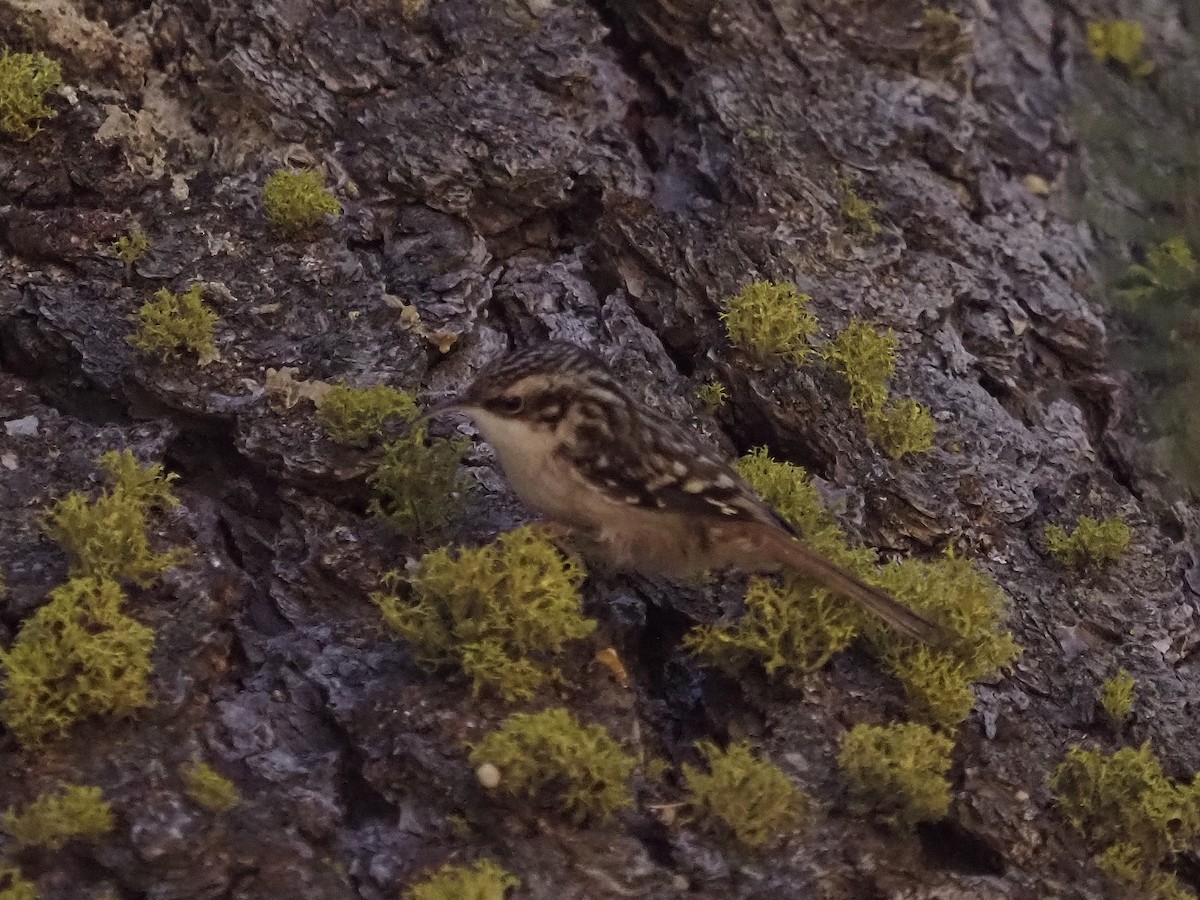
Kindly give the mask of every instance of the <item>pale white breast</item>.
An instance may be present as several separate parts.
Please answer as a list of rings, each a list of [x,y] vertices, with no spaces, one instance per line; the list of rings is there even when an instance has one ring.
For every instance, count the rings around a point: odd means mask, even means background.
[[[592,523],[580,518],[580,512],[573,501],[579,494],[570,481],[571,475],[565,463],[553,454],[558,442],[552,430],[505,418],[480,409],[472,409],[471,414],[483,436],[492,447],[511,486],[522,502],[551,519],[577,525]]]
[[[591,546],[618,568],[645,572],[690,575],[707,568],[701,547],[707,544],[701,533],[703,526],[675,513],[643,509],[611,497],[586,482],[575,468],[553,453],[561,439],[549,428],[511,420],[477,408],[470,411],[481,433],[495,451],[508,482],[524,504],[548,518],[582,531]]]

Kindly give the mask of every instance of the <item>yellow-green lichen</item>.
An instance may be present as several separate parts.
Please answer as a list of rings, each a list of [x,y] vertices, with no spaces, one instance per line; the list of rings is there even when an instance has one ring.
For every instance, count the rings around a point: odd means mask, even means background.
[[[10,649],[0,652],[0,671],[4,676],[0,718],[23,745],[36,745],[52,737],[63,736],[76,721],[88,715],[126,715],[148,703],[147,679],[155,633],[121,612],[124,597],[119,585],[109,579],[75,578],[51,592],[49,601],[25,621]]]
[[[606,819],[619,809],[633,803],[627,782],[635,767],[635,758],[624,752],[603,726],[593,724],[583,725],[568,709],[557,707],[534,713],[514,713],[497,729],[471,748],[471,762],[477,766],[489,764],[499,771],[499,781],[494,790],[513,796],[525,796],[538,803],[556,807],[580,823],[593,815]]]
[[[698,626],[685,636],[683,646],[706,663],[736,675],[751,666],[759,666],[769,675],[803,674],[822,667],[833,655],[847,647],[858,633],[858,620],[847,602],[803,578],[787,576],[778,584],[762,578],[751,578],[744,600],[743,614],[733,622]]]
[[[1008,600],[995,583],[964,559],[949,555],[933,561],[899,560],[877,569],[875,553],[868,548],[851,547],[845,534],[822,504],[817,491],[802,468],[770,459],[765,450],[759,448],[738,461],[737,469],[768,503],[796,527],[805,544],[868,582],[884,588],[901,602],[926,615],[942,629],[945,643],[936,648],[917,644],[887,627],[883,622],[805,578],[788,574],[777,580],[752,578],[746,592],[744,613],[735,621],[697,627],[684,637],[684,646],[707,662],[736,675],[749,666],[760,666],[769,674],[801,674],[820,667],[861,633],[865,634],[874,652],[903,684],[915,714],[938,725],[952,727],[964,719],[974,704],[972,684],[1009,666],[1020,651],[1003,624]]]
[[[852,408],[865,411],[882,409],[889,396],[889,383],[895,372],[897,339],[893,331],[880,332],[867,323],[854,318],[847,327],[823,349],[822,354],[826,361],[847,380],[850,390],[850,404]]]
[[[163,360],[175,358],[181,350],[196,353],[200,365],[205,365],[218,358],[214,341],[215,327],[219,317],[203,301],[203,283],[197,282],[181,295],[164,288],[156,292],[153,299],[144,304],[131,320],[137,323],[137,330],[126,338],[132,345],[147,353],[159,353]]]
[[[519,884],[518,879],[491,860],[483,859],[470,866],[444,865],[429,877],[407,889],[403,895],[403,900],[504,900],[509,890]]]
[[[1159,897],[1172,897],[1173,880],[1163,875],[1162,867],[1178,854],[1191,851],[1200,835],[1200,777],[1184,784],[1169,779],[1147,743],[1138,748],[1123,748],[1110,755],[1076,746],[1072,747],[1049,781],[1059,806],[1069,822],[1095,845],[1104,847],[1098,861],[1106,871],[1125,882],[1137,884],[1156,892]],[[1139,896],[1156,896],[1148,891]]]
[[[35,884],[25,878],[20,869],[14,866],[7,865],[0,861],[0,900],[39,900]]]
[[[162,464],[142,465],[130,450],[120,451],[107,451],[100,459],[100,466],[107,473],[112,484],[112,493],[119,493],[137,503],[145,510],[162,510],[175,508],[179,503],[170,485],[179,478],[175,473],[165,473]]]
[[[60,848],[73,839],[95,839],[113,830],[113,819],[110,804],[103,799],[102,790],[98,787],[74,785],[64,785],[61,792],[41,795],[21,811],[9,808],[0,820],[0,825],[21,847],[40,847],[53,850]]]
[[[182,767],[182,774],[186,782],[186,791],[189,797],[201,806],[213,812],[225,813],[240,803],[241,797],[234,784],[206,763],[198,762]]]
[[[310,229],[329,215],[336,217],[341,214],[341,203],[325,188],[323,176],[315,170],[305,170],[297,172],[280,170],[272,174],[265,183],[262,194],[266,215],[271,224],[284,234],[296,235]]]
[[[952,740],[920,724],[898,724],[875,726],[862,724],[855,727],[843,739],[837,762],[856,805],[872,811],[893,826],[908,828],[920,822],[938,820],[945,815],[951,801],[950,786],[946,778],[951,764]]]
[[[966,718],[974,706],[973,680],[967,676],[963,666],[953,654],[938,651],[925,646],[920,647],[886,658],[887,669],[903,684],[911,713],[922,720],[952,729]]]
[[[891,398],[890,382],[895,373],[897,340],[893,331],[880,332],[865,322],[855,319],[821,351],[824,359],[847,380],[851,407],[862,412],[868,435],[895,459],[914,452],[924,452],[932,448],[936,426],[928,407],[911,398]]]
[[[727,398],[727,391],[725,385],[719,381],[707,381],[696,389],[696,397],[701,406],[711,415],[717,414],[725,405]]]
[[[928,31],[957,33],[962,27],[962,22],[959,16],[951,10],[935,7],[927,7],[922,13],[922,28]]]
[[[801,822],[808,804],[807,798],[775,764],[754,755],[748,742],[738,742],[723,750],[706,740],[696,746],[705,761],[705,770],[686,763],[683,767],[683,777],[687,787],[690,816],[708,830],[753,848],[759,848],[778,841]]]
[[[861,619],[846,601],[803,577],[788,575],[777,581],[753,577],[747,588],[744,613],[735,621],[695,627],[683,640],[686,648],[709,663],[733,674],[757,664],[770,675],[806,673],[824,665],[832,655],[847,647],[858,633]],[[851,548],[845,534],[822,504],[819,493],[803,468],[771,459],[764,448],[758,448],[739,460],[735,467],[770,505],[797,528],[805,544],[842,566],[865,576],[875,570],[875,554],[870,548]]]
[[[1140,77],[1150,74],[1154,68],[1154,63],[1144,57],[1145,32],[1141,23],[1129,20],[1095,20],[1087,23],[1087,44],[1093,58],[1102,63],[1115,62],[1132,76]]]
[[[339,443],[366,448],[372,439],[379,436],[385,423],[393,417],[410,423],[420,414],[413,394],[385,385],[358,388],[340,384],[327,391],[318,402],[318,418],[327,433]]]
[[[45,96],[62,84],[60,64],[41,53],[13,53],[4,48],[0,53],[0,131],[19,140],[29,140],[38,133],[42,121],[57,114],[45,102]]]
[[[746,128],[742,132],[746,139],[756,144],[768,145],[769,146],[777,143],[779,135],[775,129],[768,125],[763,125]]]
[[[1044,536],[1048,552],[1059,562],[1076,568],[1101,567],[1118,560],[1127,549],[1132,535],[1131,529],[1119,516],[1113,516],[1103,520],[1098,520],[1089,516],[1081,516],[1073,532],[1069,533],[1061,526],[1051,525],[1046,527]]]
[[[1141,849],[1133,844],[1123,842],[1111,845],[1098,855],[1095,860],[1098,867],[1112,878],[1135,890],[1139,900],[1196,900],[1195,894],[1182,888],[1175,875],[1147,865]]]
[[[101,458],[100,464],[108,473],[112,487],[92,501],[83,492],[73,492],[52,504],[46,512],[44,526],[48,534],[68,552],[71,575],[131,580],[140,586],[147,586],[166,570],[189,557],[187,550],[178,548],[158,553],[151,551],[145,518],[150,511],[175,507],[179,503],[169,488],[176,475],[164,474],[161,465],[141,466],[130,451],[110,451]]]
[[[141,230],[135,226],[125,235],[112,244],[112,249],[116,256],[126,267],[130,267],[147,253],[151,246],[150,240]]]
[[[546,659],[560,653],[567,642],[585,637],[595,629],[595,622],[582,616],[579,586],[585,576],[575,561],[565,558],[533,527],[522,527],[501,535],[495,542],[477,549],[438,549],[423,556],[412,575],[404,579],[397,572],[385,577],[388,590],[372,595],[389,627],[414,646],[421,660],[432,665],[457,663],[472,680],[475,693],[488,689],[511,701],[530,697],[538,687],[558,674]],[[407,581],[411,594],[401,597],[401,581]]]
[[[960,17],[951,10],[928,6],[923,12],[921,26],[922,37],[921,58],[933,67],[939,69],[951,68],[963,57],[971,52],[973,42],[969,31]]]
[[[1105,681],[1101,687],[1098,697],[1098,701],[1111,722],[1115,725],[1119,726],[1125,722],[1131,712],[1135,696],[1135,681],[1123,667],[1114,676]]]
[[[861,575],[874,571],[877,556],[871,548],[851,546],[845,532],[824,505],[819,492],[803,467],[772,459],[765,447],[758,447],[736,461],[735,468],[767,503],[795,527],[805,544],[832,561]]]
[[[796,364],[802,364],[810,354],[809,338],[817,333],[817,318],[807,309],[808,295],[802,294],[792,284],[758,281],[749,285],[738,294],[726,300],[720,317],[733,344],[760,360],[781,358]]]
[[[936,431],[936,423],[928,406],[912,398],[890,399],[882,408],[865,411],[864,418],[867,435],[879,445],[892,459],[899,459],[910,453],[922,453],[931,450],[934,445],[933,441]]]
[[[914,713],[927,721],[945,727],[954,727],[966,717],[974,703],[972,683],[1009,667],[1021,651],[1002,623],[1007,613],[1007,598],[993,580],[963,558],[949,554],[932,561],[906,559],[894,561],[883,567],[873,581],[893,595],[897,600],[924,614],[943,630],[942,646],[914,645],[914,641],[890,629],[876,619],[863,617],[862,628],[877,655],[904,686]]]
[[[408,434],[385,445],[380,462],[368,481],[376,493],[370,504],[370,512],[399,533],[411,536],[442,526],[452,518],[461,507],[468,484],[459,473],[459,461],[469,445],[468,439],[426,438],[426,429],[422,426],[412,428]]]
[[[1180,301],[1189,302],[1200,278],[1200,267],[1185,238],[1176,236],[1148,249],[1145,264],[1132,264],[1119,280],[1115,290],[1116,296],[1127,305],[1157,315],[1170,305]]]
[[[421,13],[426,9],[427,4],[427,0],[400,0],[400,4],[401,14],[405,21],[410,23],[416,20]]]
[[[840,196],[839,212],[848,230],[870,238],[877,236],[882,230],[876,218],[877,204],[861,197],[857,192],[853,181],[848,177],[843,176],[837,178],[837,186]]]
[[[1195,893],[1182,887],[1177,876],[1173,873],[1156,870],[1152,870],[1147,872],[1142,881],[1136,885],[1139,892],[1138,897],[1142,900],[1198,900]]]
[[[1145,869],[1145,863],[1141,849],[1133,844],[1122,842],[1111,845],[1096,858],[1097,865],[1113,878],[1126,883],[1135,883],[1140,881],[1144,875]]]

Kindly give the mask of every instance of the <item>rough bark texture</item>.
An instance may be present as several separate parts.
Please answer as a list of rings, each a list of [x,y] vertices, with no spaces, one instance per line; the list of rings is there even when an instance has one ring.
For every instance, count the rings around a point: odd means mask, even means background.
[[[1045,780],[1072,741],[1109,747],[1149,738],[1175,775],[1200,770],[1200,728],[1188,705],[1199,689],[1195,577],[1187,585],[1191,507],[1167,504],[1140,472],[1129,401],[1105,359],[1105,321],[1087,298],[1089,232],[1058,218],[1025,185],[1059,177],[1071,151],[1061,118],[1085,14],[1034,0],[1004,0],[960,10],[971,40],[946,47],[930,41],[919,4],[773,0],[655,5],[634,0],[434,0],[409,20],[394,0],[196,0],[0,1],[0,39],[60,57],[70,89],[54,101],[60,112],[32,142],[0,144],[0,420],[37,419],[0,436],[0,644],[67,574],[64,554],[39,531],[39,511],[55,496],[94,485],[99,454],[127,447],[180,473],[181,508],[159,522],[163,541],[194,546],[195,561],[131,596],[130,612],[157,631],[152,707],[130,721],[93,721],[38,753],[0,735],[0,806],[26,801],[64,778],[101,786],[119,814],[117,830],[97,843],[20,859],[44,897],[392,898],[426,866],[488,854],[522,878],[521,897],[952,898],[1102,897],[1114,890],[1089,860],[1090,850],[1055,811]],[[679,799],[679,783],[639,781],[635,808],[586,829],[495,802],[477,783],[463,748],[509,711],[422,667],[385,634],[367,597],[381,575],[435,544],[400,540],[366,516],[368,458],[327,441],[305,400],[288,409],[266,387],[268,368],[296,367],[301,378],[391,384],[443,396],[506,345],[551,336],[599,348],[646,398],[707,430],[732,453],[760,444],[819,475],[855,536],[887,551],[929,555],[950,544],[988,570],[1013,598],[1012,628],[1025,653],[1011,674],[985,686],[955,750],[954,805],[946,822],[908,834],[885,831],[847,811],[834,757],[847,727],[904,716],[903,695],[867,655],[851,650],[803,686],[727,680],[700,669],[676,645],[684,628],[736,591],[594,577],[585,590],[601,632],[567,659],[562,701],[639,752],[686,762],[696,738],[748,735],[819,801],[818,822],[769,855],[742,856],[687,828],[664,828],[647,807]],[[893,463],[869,443],[838,382],[817,368],[752,367],[726,342],[718,303],[754,277],[796,280],[830,333],[856,315],[896,330],[903,350],[897,388],[932,405],[939,427],[935,451]],[[129,317],[158,287],[182,288],[195,279],[224,286],[216,363],[158,362],[128,346]],[[281,241],[262,218],[261,183],[279,165],[299,160],[329,170],[346,215],[310,241]],[[1113,570],[1081,578],[1045,556],[1044,524],[1120,512],[1137,532],[1131,551]],[[478,443],[466,461],[478,485],[451,537],[474,543],[527,519]],[[205,758],[235,779],[245,802],[219,818],[185,800],[179,765]],[[1142,703],[1121,739],[1095,720],[1095,688],[1121,665],[1135,675]],[[839,215],[838,175],[879,204],[880,236],[854,236]],[[129,274],[106,248],[135,221],[154,241]],[[716,376],[731,390],[719,423],[700,414],[692,388]],[[613,643],[634,679],[625,690],[589,658]],[[395,299],[414,305],[447,352],[405,326]]]

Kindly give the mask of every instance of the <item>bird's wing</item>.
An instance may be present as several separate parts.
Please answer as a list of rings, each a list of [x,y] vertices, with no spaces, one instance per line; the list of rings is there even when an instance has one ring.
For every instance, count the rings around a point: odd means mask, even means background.
[[[773,525],[792,535],[798,534],[794,528],[758,496],[750,485],[726,462],[721,459],[689,429],[648,409],[630,399],[622,414],[605,425],[621,438],[604,444],[611,451],[597,455],[587,455],[567,448],[563,449],[570,462],[599,489],[614,500],[646,509],[712,518],[725,522],[750,521]]]

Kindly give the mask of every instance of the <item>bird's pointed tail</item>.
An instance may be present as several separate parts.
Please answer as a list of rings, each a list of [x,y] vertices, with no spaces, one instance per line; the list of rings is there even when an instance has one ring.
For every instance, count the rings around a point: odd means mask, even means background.
[[[779,533],[772,542],[776,544],[776,558],[784,567],[816,581],[832,591],[853,601],[882,619],[898,631],[931,645],[944,644],[945,636],[940,628],[920,613],[902,604],[884,590],[867,584],[847,570],[835,564],[791,537]]]

